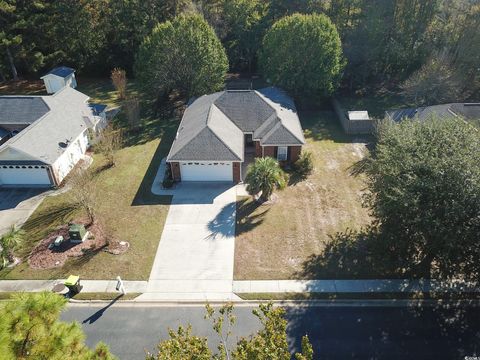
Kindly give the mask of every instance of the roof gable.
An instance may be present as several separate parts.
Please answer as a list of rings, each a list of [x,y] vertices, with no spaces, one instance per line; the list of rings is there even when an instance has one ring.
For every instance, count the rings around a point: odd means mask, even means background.
[[[202,130],[193,138],[173,155],[169,155],[169,161],[175,160],[177,161],[186,160],[184,161],[190,160],[233,161],[241,161],[242,159],[235,155],[232,151],[210,128],[207,127]]]
[[[277,123],[261,140],[261,145],[300,145],[299,139],[296,137],[287,129],[281,123]]]
[[[52,69],[48,73],[41,77],[42,79],[47,76],[50,75],[54,75],[63,78],[65,78],[69,76],[75,72],[76,71],[72,68],[64,66],[60,66]]]

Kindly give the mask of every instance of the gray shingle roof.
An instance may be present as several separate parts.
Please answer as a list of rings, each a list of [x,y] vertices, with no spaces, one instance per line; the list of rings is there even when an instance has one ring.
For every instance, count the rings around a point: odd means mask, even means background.
[[[214,103],[222,112],[244,132],[253,132],[262,125],[264,121],[270,117],[274,111],[255,91],[235,90],[228,90],[223,93]]]
[[[88,127],[85,117],[92,116],[92,112],[87,102],[89,97],[77,91],[70,87],[66,87],[53,95],[41,97],[51,110],[47,114],[27,127],[18,134],[10,139],[0,147],[0,153],[9,148],[13,150],[17,150],[24,154],[48,164],[53,164],[66,150],[59,145],[60,142],[73,141]]]
[[[52,69],[46,74],[44,76],[52,74],[53,75],[55,75],[64,78],[76,71],[72,68],[64,66],[60,66]]]
[[[206,160],[243,161],[244,145],[244,133],[253,133],[253,138],[260,141],[262,145],[303,145],[305,141],[298,117],[292,100],[284,92],[277,88],[267,88],[258,91],[250,90],[242,90],[226,91],[202,96],[191,103],[186,110],[179,127],[176,138],[167,157],[167,161]]]
[[[452,117],[461,116],[468,120],[480,120],[480,103],[449,103],[447,104],[443,104],[424,107],[416,108],[399,109],[395,110],[386,111],[386,116],[397,123],[405,118],[410,119],[416,118],[421,121],[425,120],[435,115],[441,118],[447,119]]]
[[[0,96],[0,125],[13,124],[30,124],[37,120],[49,112],[49,108],[41,96]]]

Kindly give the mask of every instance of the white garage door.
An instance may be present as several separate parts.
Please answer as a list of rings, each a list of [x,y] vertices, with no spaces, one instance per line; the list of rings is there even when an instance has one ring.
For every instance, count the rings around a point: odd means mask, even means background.
[[[51,184],[47,171],[47,167],[33,166],[20,166],[16,167],[4,166],[0,166],[0,185],[4,185],[41,186],[50,186]]]
[[[181,180],[184,181],[233,181],[232,163],[226,162],[180,162]]]

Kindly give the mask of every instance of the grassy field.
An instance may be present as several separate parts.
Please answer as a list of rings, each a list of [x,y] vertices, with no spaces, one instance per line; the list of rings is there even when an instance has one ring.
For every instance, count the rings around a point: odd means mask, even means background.
[[[237,204],[237,218],[235,260],[235,280],[308,278],[313,275],[306,272],[307,265],[312,256],[321,256],[325,247],[336,233],[352,229],[357,229],[369,223],[370,219],[367,212],[361,205],[361,197],[364,186],[362,178],[350,174],[350,167],[361,159],[368,151],[363,143],[344,134],[332,112],[313,112],[300,114],[307,141],[305,149],[312,152],[314,156],[315,171],[307,180],[288,186],[285,190],[276,192],[278,198],[275,204],[259,206],[249,198],[240,198]]]
[[[118,152],[116,167],[100,171],[104,162],[102,155],[94,155],[93,170],[99,170],[95,178],[97,201],[97,217],[115,238],[130,242],[130,249],[123,255],[112,255],[102,251],[95,253],[91,252],[79,258],[70,258],[63,267],[49,270],[31,270],[25,260],[32,249],[40,240],[57,227],[81,215],[78,210],[72,208],[71,196],[68,192],[55,196],[47,197],[25,224],[23,228],[27,233],[25,243],[17,253],[24,258],[24,262],[11,270],[0,271],[0,279],[47,279],[62,278],[70,274],[80,275],[84,279],[111,279],[119,275],[126,280],[144,280],[148,278],[163,228],[171,197],[155,196],[149,191],[161,160],[167,153],[172,141],[178,124],[175,119],[167,120],[157,118],[150,113],[148,104],[143,104],[143,126],[140,132],[126,134],[124,147]],[[93,101],[107,102],[112,105],[116,103],[115,94],[108,80],[89,81],[88,87],[84,82],[79,88],[92,97]]]

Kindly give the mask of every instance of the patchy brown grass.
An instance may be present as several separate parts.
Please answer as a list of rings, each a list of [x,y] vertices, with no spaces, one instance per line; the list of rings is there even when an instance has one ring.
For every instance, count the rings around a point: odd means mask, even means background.
[[[0,84],[0,95],[47,95],[43,80],[21,80],[16,82],[12,81],[5,82]]]
[[[369,223],[370,219],[367,212],[361,205],[361,198],[364,187],[363,178],[350,175],[351,166],[361,159],[368,150],[364,144],[365,139],[356,139],[343,134],[332,112],[313,112],[300,114],[307,141],[305,149],[313,153],[315,169],[313,174],[305,180],[276,193],[279,197],[275,204],[258,206],[248,198],[240,198],[237,207],[237,231],[235,255],[235,279],[284,279],[295,278],[302,270],[310,255],[320,255],[335,233],[351,229],[357,229]]]

